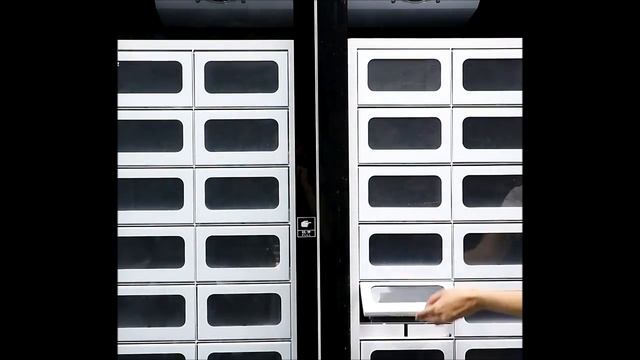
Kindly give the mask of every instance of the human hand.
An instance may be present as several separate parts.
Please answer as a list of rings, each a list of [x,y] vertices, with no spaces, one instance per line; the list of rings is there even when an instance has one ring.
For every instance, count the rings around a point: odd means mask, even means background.
[[[471,314],[480,310],[480,304],[478,290],[472,289],[443,289],[432,295],[427,301],[425,309],[416,314],[416,320],[431,322],[437,324],[449,323],[457,319]]]

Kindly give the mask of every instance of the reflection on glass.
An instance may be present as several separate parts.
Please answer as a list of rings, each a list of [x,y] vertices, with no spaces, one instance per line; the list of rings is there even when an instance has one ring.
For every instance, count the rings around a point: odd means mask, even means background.
[[[282,360],[281,354],[277,352],[268,352],[239,352],[217,353],[213,353],[208,356],[207,360]]]
[[[279,294],[271,293],[251,293],[247,294],[213,294],[208,297],[207,302],[207,320],[210,326],[251,326],[278,325],[282,320],[282,301]]]
[[[440,207],[442,200],[442,186],[441,179],[437,176],[429,176],[425,175],[415,176],[372,176],[369,180],[369,204],[373,207]]]
[[[205,121],[205,148],[210,152],[237,152],[260,151],[275,151],[278,147],[278,124],[276,120],[272,119],[213,119]]]
[[[463,87],[468,91],[522,91],[522,59],[469,59],[464,61],[463,66]]]
[[[375,59],[368,62],[368,86],[371,91],[436,91],[440,89],[442,76],[441,71],[441,64],[439,60],[435,59]]]
[[[373,118],[368,121],[368,144],[371,149],[382,150],[417,149],[437,149],[441,147],[442,141],[441,137],[442,133],[440,119],[435,117],[427,117],[413,118],[409,117],[401,118]]]
[[[466,207],[522,207],[522,175],[469,175],[463,178],[463,202]]]
[[[152,353],[148,354],[118,354],[118,360],[187,360],[183,354],[175,353]]]
[[[471,349],[466,352],[465,356],[465,360],[523,360],[523,353],[521,348],[488,348],[486,349]]]
[[[443,246],[442,241],[442,237],[438,234],[373,234],[369,240],[369,262],[373,265],[379,266],[408,265],[438,265],[442,263]]]
[[[469,234],[465,235],[463,243],[464,249],[464,262],[469,265],[518,265],[522,264],[522,244],[523,240],[522,233],[486,233],[482,234]],[[501,203],[501,207],[522,207],[522,183],[512,188],[504,197]],[[465,205],[471,206],[471,202],[465,201]],[[518,176],[518,180],[520,180],[522,176]]]
[[[426,302],[427,299],[438,291],[442,289],[442,287],[433,285],[434,286],[374,286],[371,291],[374,301],[381,303],[395,303],[418,302]]]
[[[522,233],[471,233],[464,236],[463,242],[464,252],[464,262],[469,265],[522,265]]]
[[[273,61],[210,61],[205,64],[205,88],[208,93],[217,94],[268,93],[274,93],[279,89],[278,64]]]
[[[431,349],[425,349],[423,350],[378,350],[374,351],[371,355],[371,360],[444,360],[444,354],[441,350]]]
[[[215,235],[207,238],[206,243],[206,262],[208,267],[213,268],[249,268],[253,267],[272,268],[277,266],[280,262],[280,241],[278,237],[274,235]]]
[[[186,319],[186,301],[184,297],[180,295],[119,295],[117,306],[117,322],[119,328],[144,327],[142,328],[159,327],[179,327],[184,326]]]
[[[480,311],[465,317],[466,322],[471,323],[516,323],[521,322],[521,318],[515,316],[489,311]]]

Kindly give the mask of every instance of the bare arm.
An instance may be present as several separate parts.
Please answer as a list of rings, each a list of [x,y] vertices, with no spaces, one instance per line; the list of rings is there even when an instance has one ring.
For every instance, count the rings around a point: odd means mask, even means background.
[[[424,309],[416,315],[416,319],[424,321],[433,322],[437,324],[448,323],[462,317],[467,316],[479,311],[486,310],[517,316],[522,316],[522,291],[516,291],[481,290],[477,289],[446,289],[440,291],[429,298]]]
[[[522,291],[489,291],[483,290],[478,292],[478,300],[480,304],[480,308],[486,310],[521,317],[522,315]]]
[[[476,263],[486,259],[490,259],[493,255],[494,256],[504,257],[504,255],[508,249],[500,246],[501,245],[500,241],[504,236],[503,234],[496,233],[492,234],[485,234],[482,238],[479,243],[476,247],[469,251],[465,252],[464,256],[465,262],[470,263]]]

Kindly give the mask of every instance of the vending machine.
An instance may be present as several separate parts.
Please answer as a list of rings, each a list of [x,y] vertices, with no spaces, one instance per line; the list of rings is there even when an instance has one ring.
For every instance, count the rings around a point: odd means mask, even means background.
[[[521,290],[523,233],[523,52],[526,47],[521,30],[506,26],[518,13],[500,12],[499,1],[451,0],[151,0],[132,4],[117,45],[117,175],[118,359],[226,360],[351,359],[465,360],[522,358],[522,319],[484,311],[441,326],[415,319],[433,293],[446,288]]]
[[[294,15],[294,0],[192,1],[157,0],[145,14],[157,22],[152,36],[141,37],[135,32],[118,41],[117,73],[118,111],[118,355],[123,359],[292,359],[317,357],[317,238],[315,146],[315,110],[313,106],[313,83],[299,85],[295,75],[301,72],[313,75],[313,64],[304,42],[297,41],[295,23],[313,24],[313,4],[299,5]]]

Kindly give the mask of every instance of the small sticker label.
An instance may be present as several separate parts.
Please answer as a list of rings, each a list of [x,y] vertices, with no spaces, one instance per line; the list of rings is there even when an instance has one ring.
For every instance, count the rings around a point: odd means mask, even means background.
[[[303,238],[316,237],[316,217],[297,217],[297,238]]]

